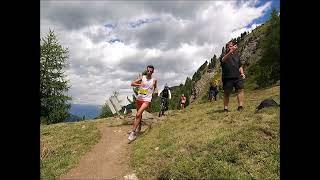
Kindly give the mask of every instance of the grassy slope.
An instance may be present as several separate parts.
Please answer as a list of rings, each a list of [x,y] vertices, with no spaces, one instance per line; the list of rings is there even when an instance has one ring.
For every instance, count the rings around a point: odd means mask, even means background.
[[[87,152],[98,142],[101,137],[101,135],[97,127],[97,124],[102,123],[111,126],[121,125],[122,121],[116,120],[110,118],[108,119],[92,120],[88,120],[79,122],[67,123],[61,123],[50,125],[41,125],[40,128],[41,137],[40,140],[41,149],[40,160],[40,165],[41,179],[57,179],[61,174],[65,173],[72,168],[76,166],[79,162],[81,157]]]
[[[220,112],[223,107],[222,98],[217,102],[192,105],[182,112],[178,112],[168,117],[161,123],[153,127],[149,133],[143,135],[133,144],[132,165],[137,171],[139,179],[153,179],[157,178],[174,179],[279,179],[280,173],[280,135],[279,126],[280,112],[279,108],[273,108],[263,109],[261,112],[254,114],[255,109],[263,99],[270,97],[274,98],[278,103],[280,98],[279,92],[281,87],[268,88],[270,89],[252,91],[246,93],[246,101],[245,110],[241,113],[236,111],[237,104],[235,96],[230,99],[230,108],[231,112],[227,113]],[[154,149],[159,146],[159,150]]]
[[[140,179],[148,179],[158,177],[180,179],[198,178],[209,179],[215,178],[250,179],[279,179],[279,109],[275,108],[266,109],[257,114],[253,113],[255,108],[263,98],[272,97],[279,102],[279,86],[271,89],[253,91],[246,94],[246,110],[241,113],[235,111],[236,105],[235,97],[230,98],[230,114],[221,113],[222,105],[222,100],[211,103],[198,103],[189,107],[185,111],[175,112],[164,121],[153,127],[150,132],[140,137],[134,144],[132,164],[137,171]],[[77,165],[81,157],[93,147],[100,139],[100,133],[95,125],[102,123],[111,126],[123,125],[124,122],[110,118],[100,120],[71,123],[62,123],[51,125],[41,125],[41,179],[54,179]],[[158,151],[153,149],[159,147]]]

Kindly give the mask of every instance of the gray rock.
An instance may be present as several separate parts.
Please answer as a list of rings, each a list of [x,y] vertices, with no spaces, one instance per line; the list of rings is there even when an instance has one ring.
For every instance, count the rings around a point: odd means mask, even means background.
[[[138,178],[135,174],[132,174],[124,176],[124,180],[138,180]]]

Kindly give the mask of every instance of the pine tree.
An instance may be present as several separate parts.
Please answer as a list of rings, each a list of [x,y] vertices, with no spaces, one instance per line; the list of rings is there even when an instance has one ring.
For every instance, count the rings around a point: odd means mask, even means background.
[[[209,69],[214,69],[216,65],[217,58],[215,54],[214,53],[213,59],[212,57],[208,66]]]
[[[236,42],[238,45],[241,40],[241,37],[239,36],[236,40]]]
[[[49,30],[49,34],[44,38],[40,39],[40,48],[41,52],[40,57],[40,102],[41,104],[40,115],[42,122],[49,124],[54,123],[63,122],[69,115],[68,111],[70,107],[70,103],[71,97],[67,96],[66,93],[69,89],[68,82],[65,78],[64,70],[68,57],[69,50],[63,47],[59,44],[58,40],[53,31]]]
[[[273,9],[271,13],[270,20],[271,25],[268,30],[270,32],[267,37],[267,40],[263,43],[263,47],[267,50],[265,50],[261,59],[258,63],[258,72],[259,72],[256,78],[257,84],[261,87],[263,87],[274,84],[280,79],[280,18],[276,9]]]
[[[113,115],[113,114],[108,105],[107,104],[106,102],[103,106],[102,106],[100,115],[97,117],[101,118],[112,117]]]
[[[226,52],[225,53],[226,49],[225,51],[225,46],[223,46],[222,49],[222,51],[219,58],[220,59],[223,57]]]

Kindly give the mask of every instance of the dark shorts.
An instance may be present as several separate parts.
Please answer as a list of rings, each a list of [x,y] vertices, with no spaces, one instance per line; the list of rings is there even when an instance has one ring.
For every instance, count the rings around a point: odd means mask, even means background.
[[[209,91],[209,96],[212,97],[216,95],[216,91],[212,90]]]
[[[241,89],[244,89],[244,80],[240,78],[234,78],[232,79],[223,79],[223,88],[224,92],[229,93],[231,93],[233,90],[233,86],[237,92],[239,90]]]

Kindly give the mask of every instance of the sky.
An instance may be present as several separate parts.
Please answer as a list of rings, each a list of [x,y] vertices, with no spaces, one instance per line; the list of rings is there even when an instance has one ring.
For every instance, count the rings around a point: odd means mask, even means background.
[[[152,65],[156,68],[153,77],[158,80],[158,88],[162,89],[166,82],[170,87],[185,83],[186,77],[192,77],[193,73],[206,61],[210,61],[214,54],[219,56],[222,48],[231,38],[235,38],[245,31],[250,31],[267,20],[273,6],[280,12],[280,1],[255,0],[237,1],[230,0],[226,1],[194,1],[190,0],[180,1],[163,1],[155,0],[143,1],[139,0],[127,1],[114,1],[58,0],[54,1],[46,0],[40,0],[40,37],[45,38],[50,29],[53,30],[62,46],[69,49],[69,56],[65,73],[71,87],[67,94],[71,96],[73,104],[80,104],[103,105],[115,90],[119,93],[123,104],[127,104],[126,97],[132,98],[133,90],[130,84],[141,72],[145,70],[147,65]]]

